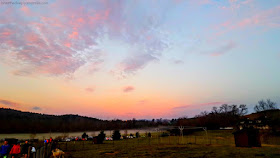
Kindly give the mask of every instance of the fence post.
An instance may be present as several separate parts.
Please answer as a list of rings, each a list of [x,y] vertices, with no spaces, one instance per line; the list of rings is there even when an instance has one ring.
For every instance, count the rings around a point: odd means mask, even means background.
[[[66,142],[66,147],[65,151],[67,151],[67,146],[68,142]]]
[[[41,147],[41,151],[40,154],[41,152],[40,156],[41,154],[40,158],[45,158],[44,154],[45,150],[45,146]]]
[[[40,149],[38,148],[36,152],[36,158],[40,158]]]

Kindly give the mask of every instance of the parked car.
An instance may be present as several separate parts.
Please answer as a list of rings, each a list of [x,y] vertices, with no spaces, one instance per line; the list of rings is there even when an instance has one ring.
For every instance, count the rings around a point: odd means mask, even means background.
[[[111,138],[113,137],[106,137],[105,140],[110,141],[114,140]]]
[[[66,142],[70,142],[72,140],[70,138],[66,138],[65,140]]]
[[[90,136],[86,139],[89,140],[93,140],[93,138],[94,137]]]

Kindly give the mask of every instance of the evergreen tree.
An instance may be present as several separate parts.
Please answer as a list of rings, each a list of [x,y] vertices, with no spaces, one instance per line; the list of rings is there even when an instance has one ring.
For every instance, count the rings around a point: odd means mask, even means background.
[[[107,135],[103,132],[105,131],[100,131],[100,135],[99,133],[97,141],[98,144],[102,144],[106,136]]]
[[[136,138],[139,138],[140,136],[139,132],[136,132]]]
[[[120,140],[121,136],[120,131],[118,130],[114,130],[113,137],[112,135],[113,139],[114,140]]]

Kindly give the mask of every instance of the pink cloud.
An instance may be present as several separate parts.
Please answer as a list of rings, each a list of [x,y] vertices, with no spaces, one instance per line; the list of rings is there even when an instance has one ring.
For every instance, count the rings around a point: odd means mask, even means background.
[[[13,108],[17,108],[21,107],[21,104],[13,101],[6,100],[0,99],[0,105],[7,107]]]
[[[136,89],[132,86],[127,86],[123,88],[123,92],[125,92],[125,93],[134,91]]]
[[[249,27],[262,26],[268,27],[271,28],[276,28],[280,27],[280,6],[276,6],[276,7],[257,13],[250,17],[244,18],[238,21],[226,21],[216,26],[216,29],[220,31],[216,32],[214,37],[217,36],[222,35],[230,31],[238,29],[244,29]],[[249,1],[244,1],[245,4],[249,4],[251,2]]]
[[[224,54],[236,47],[236,44],[234,42],[230,41],[230,42],[224,45],[219,48],[216,49],[218,50],[215,50],[209,55],[214,56],[219,56]]]
[[[12,31],[10,30],[6,30],[5,32],[4,29],[2,33],[1,31],[0,38],[5,38],[9,37],[12,33]]]
[[[148,54],[142,54],[144,55],[139,55],[133,56],[124,60],[121,64],[122,70],[122,71],[127,72],[133,72],[145,66],[146,63],[153,60],[157,60],[158,59]]]
[[[21,68],[19,70],[15,70],[13,74],[22,75],[28,75],[34,73],[44,74],[59,75],[70,74],[76,71],[80,67],[86,63],[89,59],[93,58],[94,53],[88,54],[84,54],[88,57],[84,59],[84,55],[78,57],[76,51],[69,49],[70,47],[78,49],[83,49],[87,46],[81,42],[73,46],[69,41],[64,44],[68,36],[57,36],[54,32],[61,29],[64,24],[60,22],[55,18],[47,18],[41,17],[43,24],[39,23],[33,22],[25,27],[21,27],[11,24],[7,24],[0,28],[0,40],[2,43],[2,49],[4,49],[3,44],[9,45],[14,51],[15,56],[10,56],[13,54],[6,53],[7,55],[5,57],[5,50],[3,54],[4,59],[9,60],[6,62],[12,62],[8,58],[15,60],[19,63],[24,63],[28,64],[29,70]],[[76,40],[79,35],[77,32],[73,32],[70,37],[72,40]],[[10,30],[14,30],[16,32],[22,32],[19,34],[12,34]],[[91,44],[91,42],[87,41],[86,44]]]
[[[69,38],[76,39],[78,38],[78,32],[75,31],[73,32],[69,35]]]
[[[245,19],[238,23],[237,27],[244,27],[250,25],[259,25],[273,27],[280,27],[280,6],[277,6],[277,7],[267,10],[256,15],[249,19]]]
[[[36,106],[31,108],[33,109],[31,110],[40,111],[43,109],[40,107]]]
[[[178,59],[170,61],[172,62],[172,63],[177,65],[185,63],[183,62],[185,61]]]
[[[237,10],[243,7],[247,7],[246,8],[250,7],[254,4],[254,0],[228,0],[229,5],[227,6],[222,6],[219,8],[226,9],[233,11]]]
[[[125,78],[129,75],[133,74],[140,69],[142,69],[149,63],[153,61],[155,61],[159,60],[158,58],[153,56],[153,55],[146,53],[148,54],[139,54],[137,53],[133,55],[124,59],[121,63],[119,63],[115,69],[111,71],[111,73],[121,79],[124,78]]]
[[[89,87],[85,89],[86,92],[90,92],[90,93],[94,92],[95,89],[90,87]]]
[[[202,1],[198,1],[196,2],[200,5],[212,4],[215,3],[211,0],[200,0]]]
[[[31,15],[31,11],[30,10],[27,6],[24,6],[19,9],[26,15],[30,16]]]
[[[228,104],[225,102],[207,102],[209,103],[205,103],[193,104],[181,106],[175,107],[171,109],[176,110],[188,108],[200,107],[207,106],[215,106],[224,104]]]
[[[13,73],[19,75],[45,75],[66,76],[71,75],[81,67],[83,66],[100,64],[103,61],[102,56],[98,55],[101,51],[92,50],[92,52],[85,52],[93,46],[98,47],[98,41],[106,36],[114,40],[120,40],[127,43],[132,47],[136,46],[143,52],[137,52],[133,54],[129,54],[124,60],[119,63],[117,70],[123,74],[128,74],[143,68],[150,62],[156,59],[155,54],[159,54],[168,47],[163,34],[156,31],[160,23],[157,17],[144,13],[141,19],[137,18],[138,12],[129,8],[121,1],[89,1],[84,4],[76,1],[66,1],[62,0],[54,3],[50,3],[39,10],[25,6],[21,8],[5,8],[4,13],[11,16],[4,16],[0,17],[0,40],[1,62],[8,63],[17,63],[12,65],[22,65],[18,67],[13,66]],[[32,17],[25,15],[32,13]],[[130,13],[126,14],[127,9]],[[149,40],[145,39],[149,36]]]
[[[144,99],[142,100],[140,100],[139,99],[138,104],[144,104],[148,103],[148,100]]]
[[[65,45],[64,46],[71,48],[69,47],[71,47],[71,43],[67,42],[63,44]]]
[[[196,6],[201,6],[210,4],[214,4],[216,2],[212,0],[198,0],[200,1],[196,0],[191,0],[187,1],[181,0],[173,0],[174,3],[178,4],[182,3],[187,2],[191,5]]]
[[[1,99],[0,100],[0,106],[3,106],[5,108],[10,108],[18,110],[22,110],[41,111],[42,109],[41,107],[37,106],[33,106],[22,103],[17,102],[9,100]]]

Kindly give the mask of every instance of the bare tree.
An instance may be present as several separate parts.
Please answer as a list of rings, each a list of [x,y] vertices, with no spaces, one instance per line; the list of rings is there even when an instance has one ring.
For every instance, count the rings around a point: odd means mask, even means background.
[[[227,104],[224,104],[220,106],[219,109],[220,113],[226,113],[231,111],[231,107]]]
[[[242,116],[248,113],[248,109],[245,104],[241,104],[240,106],[239,104],[239,115]]]
[[[277,109],[277,106],[275,102],[273,102],[269,99],[265,100],[267,101],[261,100],[260,100],[256,106],[254,108],[255,111],[258,112],[262,111],[271,110]]]
[[[217,107],[213,107],[211,113],[216,114],[220,113],[219,109]]]

